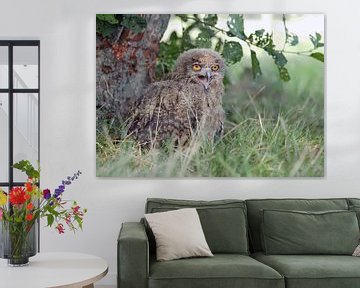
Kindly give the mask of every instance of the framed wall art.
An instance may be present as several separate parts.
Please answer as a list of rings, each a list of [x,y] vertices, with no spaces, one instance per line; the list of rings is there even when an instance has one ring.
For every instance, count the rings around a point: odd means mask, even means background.
[[[108,177],[324,177],[324,65],[325,37],[324,14],[97,14],[96,20],[96,148],[97,176]]]

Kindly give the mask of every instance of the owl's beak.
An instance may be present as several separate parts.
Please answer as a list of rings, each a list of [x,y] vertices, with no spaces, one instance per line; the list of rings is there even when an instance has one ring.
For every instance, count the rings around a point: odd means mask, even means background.
[[[206,69],[205,81],[203,81],[203,83],[205,90],[208,90],[209,88],[212,77],[212,75],[211,71],[207,70]]]
[[[211,78],[212,78],[212,74],[210,70],[209,72],[207,69],[206,74],[208,82],[210,82]]]
[[[197,76],[203,86],[205,90],[208,90],[210,86],[213,75],[211,70],[206,69],[206,70],[201,71],[198,76]]]

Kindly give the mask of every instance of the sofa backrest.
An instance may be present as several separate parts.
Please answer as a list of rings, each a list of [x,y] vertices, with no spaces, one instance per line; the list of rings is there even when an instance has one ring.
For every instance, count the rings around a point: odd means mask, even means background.
[[[249,254],[249,249],[247,227],[247,215],[245,201],[241,200],[233,200],[229,199],[225,200],[205,201],[183,200],[151,198],[147,200],[145,212],[148,213],[153,213],[162,212],[184,208],[196,208],[201,222],[204,234],[210,249],[214,253],[226,253]],[[154,238],[150,229],[147,226],[147,231],[151,249],[151,253],[154,248]]]
[[[348,199],[336,199],[260,199],[246,200],[246,202],[248,217],[247,217],[249,228],[250,248],[252,252],[262,251],[261,238],[261,231],[260,227],[261,223],[261,215],[260,211],[264,209],[294,210],[303,211],[317,211],[340,210],[348,210]]]
[[[351,207],[355,206],[356,207],[360,207],[360,199],[358,198],[349,198],[347,199],[349,207]]]
[[[355,211],[357,215],[359,228],[360,230],[360,199],[358,198],[348,198],[347,200],[348,202],[349,210]]]

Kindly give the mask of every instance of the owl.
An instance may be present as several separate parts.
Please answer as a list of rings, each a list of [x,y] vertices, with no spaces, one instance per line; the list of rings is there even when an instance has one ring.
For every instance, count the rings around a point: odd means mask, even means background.
[[[139,101],[131,124],[128,131],[141,145],[148,146],[157,147],[167,141],[171,141],[176,147],[183,146],[187,146],[195,135],[204,135],[208,140],[213,141],[215,137],[219,137],[223,134],[224,111],[222,107],[222,99],[224,92],[223,80],[225,71],[225,65],[221,55],[210,49],[192,49],[185,52],[178,57],[173,72],[162,81],[154,82],[149,86],[143,96]]]

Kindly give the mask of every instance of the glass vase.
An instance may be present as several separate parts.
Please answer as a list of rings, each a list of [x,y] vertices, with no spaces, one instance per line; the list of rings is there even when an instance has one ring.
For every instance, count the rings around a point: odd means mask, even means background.
[[[29,257],[36,255],[37,250],[36,223],[30,227],[28,222],[20,221],[22,222],[16,222],[0,221],[1,228],[0,257],[8,260],[8,266],[23,266],[28,265],[29,261]]]

